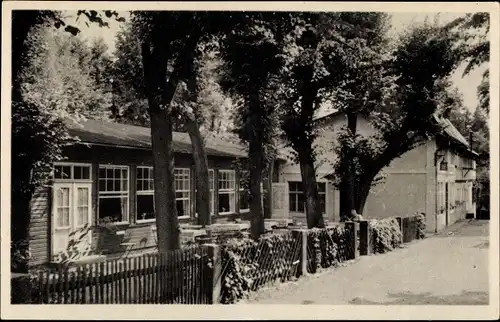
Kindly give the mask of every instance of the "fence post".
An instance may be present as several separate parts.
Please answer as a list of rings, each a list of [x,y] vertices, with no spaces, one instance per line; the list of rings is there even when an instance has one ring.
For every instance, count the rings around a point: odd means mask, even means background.
[[[359,223],[360,227],[359,231],[360,237],[360,254],[361,256],[365,256],[370,254],[370,229],[369,222],[366,220],[361,220]]]
[[[400,227],[401,234],[400,243],[403,244],[404,242],[404,232],[403,221],[401,217],[396,217],[396,219],[398,223],[399,229]]]
[[[294,233],[295,238],[297,238],[301,241],[300,254],[300,259],[298,272],[298,276],[305,275],[309,274],[308,273],[307,268],[307,247],[308,231],[306,230],[293,230],[293,235]]]
[[[205,269],[204,284],[206,287],[204,291],[207,297],[208,304],[218,304],[219,299],[221,291],[221,276],[222,272],[221,251],[220,246],[216,244],[204,244],[203,247],[207,248],[208,257],[211,262],[211,265],[208,265]]]
[[[350,236],[350,240],[347,241],[348,245],[349,253],[348,259],[355,259],[356,257],[357,250],[358,246],[357,233],[357,223],[349,221],[350,222],[345,222],[345,229],[349,232],[347,236]]]

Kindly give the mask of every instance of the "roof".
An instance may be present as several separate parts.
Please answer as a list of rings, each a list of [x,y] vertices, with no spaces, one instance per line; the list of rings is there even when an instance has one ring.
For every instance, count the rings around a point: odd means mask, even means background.
[[[68,123],[69,134],[78,137],[81,142],[92,144],[114,146],[129,148],[148,149],[152,149],[151,140],[150,128],[97,120],[88,120],[78,124],[72,123]],[[205,141],[205,147],[207,155],[233,157],[237,158],[242,157],[247,157],[247,153],[244,146],[227,141],[220,138],[210,137]],[[188,133],[177,132],[173,132],[173,146],[174,152],[192,154],[191,142]]]

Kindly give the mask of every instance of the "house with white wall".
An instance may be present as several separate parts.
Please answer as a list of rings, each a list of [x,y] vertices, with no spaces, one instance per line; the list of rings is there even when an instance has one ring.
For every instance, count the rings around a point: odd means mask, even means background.
[[[436,116],[436,120],[443,125],[443,132],[435,135],[433,139],[406,153],[383,169],[386,180],[372,187],[363,212],[363,218],[378,218],[413,215],[418,212],[426,215],[427,228],[429,232],[436,232],[464,217],[468,214],[476,212],[472,200],[472,184],[475,179],[475,158],[479,155],[470,149],[468,142],[449,120]],[[332,164],[336,157],[333,148],[337,131],[347,124],[346,114],[335,112],[316,119],[317,126],[321,128],[320,134],[315,143],[315,148],[318,153],[316,168],[323,214],[325,221],[336,221],[340,220],[339,207],[339,192],[327,178],[332,171]],[[288,185],[289,218],[299,221],[306,221],[302,193],[299,189],[301,178],[299,165],[291,162],[280,165],[278,179],[282,187]],[[362,135],[372,135],[376,130],[365,117],[359,115],[357,125],[358,133]]]

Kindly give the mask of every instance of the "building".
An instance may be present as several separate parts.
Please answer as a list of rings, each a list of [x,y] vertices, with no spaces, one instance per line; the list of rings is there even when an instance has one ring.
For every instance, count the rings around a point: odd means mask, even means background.
[[[30,232],[30,245],[33,258],[31,265],[45,264],[55,260],[59,253],[70,253],[76,239],[78,249],[72,252],[80,255],[119,256],[125,252],[156,248],[156,229],[153,206],[153,182],[150,128],[97,121],[86,121],[80,126],[70,125],[70,134],[77,136],[81,141],[64,149],[65,162],[55,162],[53,180],[48,186],[38,188],[32,200],[32,214]],[[475,153],[471,151],[466,141],[448,120],[437,118],[445,126],[445,131],[423,145],[405,154],[383,170],[387,176],[385,183],[374,187],[368,198],[363,215],[365,218],[403,216],[421,212],[426,214],[428,231],[434,232],[462,218],[474,209],[472,202],[472,183],[475,178]],[[214,223],[231,221],[235,218],[248,219],[249,210],[246,191],[242,187],[235,161],[248,157],[243,146],[215,138],[206,139],[206,149],[209,167],[211,212]],[[305,221],[304,201],[299,166],[286,159],[289,150],[283,148],[276,162],[271,188],[266,191],[272,203],[272,219]],[[317,176],[321,207],[326,221],[339,221],[339,193],[328,179],[335,156],[331,148],[335,138],[335,131],[347,121],[342,113],[333,113],[317,120],[321,133],[314,146],[320,156],[317,162]],[[175,178],[177,211],[181,225],[196,223],[196,197],[194,169],[189,134],[175,132],[172,137],[175,156]],[[359,116],[358,123],[359,133],[367,135],[375,131],[366,119]]]
[[[429,232],[436,232],[460,219],[465,218],[466,214],[476,212],[472,200],[472,184],[475,179],[475,158],[479,155],[471,150],[467,141],[452,124],[449,120],[436,116],[434,117],[444,128],[443,133],[436,134],[433,139],[410,151],[392,162],[390,166],[383,169],[386,178],[384,182],[373,187],[367,200],[363,213],[363,218],[378,218],[413,215],[417,212],[426,214],[427,228]],[[327,178],[332,171],[332,164],[336,157],[332,149],[336,130],[346,125],[347,121],[345,114],[334,112],[316,120],[320,133],[315,143],[319,155],[316,166],[323,213],[326,220],[339,221],[339,193]],[[299,188],[301,179],[299,165],[288,162],[279,168],[279,180],[284,186],[288,185],[289,205],[289,216],[297,220],[305,221],[302,193]],[[357,132],[362,135],[371,135],[375,131],[366,118],[358,116]]]
[[[156,237],[153,204],[153,175],[150,132],[149,128],[90,120],[80,126],[69,125],[70,134],[78,137],[80,141],[64,149],[65,162],[55,162],[53,180],[49,186],[38,188],[32,200],[32,214],[30,232],[30,245],[33,258],[31,265],[44,264],[51,261],[58,253],[67,251],[72,239],[79,238],[79,253],[91,248],[104,255],[119,254],[131,248],[135,250],[156,247]],[[210,204],[213,222],[225,222],[249,212],[246,191],[240,188],[239,176],[234,163],[237,159],[246,158],[244,147],[216,138],[207,139],[206,146],[210,180]],[[194,167],[189,136],[185,133],[173,132],[173,143],[175,158],[175,178],[177,211],[181,225],[196,223],[196,197]]]

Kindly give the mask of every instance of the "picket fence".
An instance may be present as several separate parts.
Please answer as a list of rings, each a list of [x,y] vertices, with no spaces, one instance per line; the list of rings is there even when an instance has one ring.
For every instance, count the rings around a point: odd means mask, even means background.
[[[280,231],[263,237],[258,241],[231,235],[214,238],[221,244],[194,245],[166,253],[147,254],[140,256],[82,265],[61,267],[57,270],[41,271],[35,279],[30,281],[30,290],[24,293],[20,279],[13,279],[13,294],[21,300],[12,299],[13,303],[25,303],[26,298],[30,298],[29,303],[50,304],[192,304],[235,303],[247,294],[275,282],[283,283],[306,274],[314,274],[321,270],[355,258],[378,252],[372,245],[372,229],[370,223],[365,220],[358,223],[351,222],[324,229],[300,229]],[[398,217],[399,228],[402,233],[401,242],[406,243],[419,238],[417,217]]]
[[[148,254],[138,257],[128,258],[78,266],[61,268],[56,272],[40,272],[38,276],[38,286],[36,302],[40,304],[168,304],[176,303],[191,304],[207,304],[207,298],[204,286],[204,270],[207,260],[207,250],[197,246],[161,254]]]

